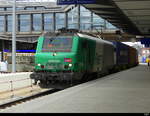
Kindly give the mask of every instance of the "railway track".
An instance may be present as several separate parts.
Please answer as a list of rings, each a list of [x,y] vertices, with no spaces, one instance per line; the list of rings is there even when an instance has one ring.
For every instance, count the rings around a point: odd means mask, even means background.
[[[16,98],[14,97],[13,99],[9,100],[6,102],[0,104],[0,109],[5,109],[5,108],[20,104],[24,102],[29,101],[33,99],[37,99],[36,98],[51,94],[59,91],[60,90],[52,89],[48,89],[46,90],[42,89],[44,90],[36,93],[32,93],[32,95],[24,96]]]

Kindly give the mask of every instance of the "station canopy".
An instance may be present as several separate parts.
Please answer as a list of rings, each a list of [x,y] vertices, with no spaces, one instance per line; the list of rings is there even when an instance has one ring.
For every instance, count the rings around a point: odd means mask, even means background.
[[[63,4],[80,4],[80,2],[85,2],[85,4],[81,4],[84,6],[88,9],[92,11],[96,14],[107,20],[109,22],[120,29],[121,29],[125,32],[136,35],[140,35],[143,39],[142,43],[144,43],[149,46],[150,44],[150,5],[150,0],[87,0],[88,1],[90,1],[90,3],[89,3],[84,0],[57,0],[57,3],[61,5],[61,4],[65,3]]]
[[[93,4],[84,4],[85,7],[99,15],[117,27],[122,29],[127,32],[138,35],[141,35],[145,37],[150,37],[150,0],[94,0],[97,1]]]
[[[57,2],[59,5],[70,4],[80,4],[80,3],[88,9],[92,11],[117,27],[124,30],[126,32],[127,32],[138,35],[142,35],[146,37],[149,37],[150,35],[150,0],[57,0]]]

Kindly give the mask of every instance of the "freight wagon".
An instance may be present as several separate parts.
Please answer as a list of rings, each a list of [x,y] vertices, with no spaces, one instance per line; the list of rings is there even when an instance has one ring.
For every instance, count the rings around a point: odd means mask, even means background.
[[[132,47],[127,45],[120,42],[114,41],[113,43],[115,46],[115,57],[116,61],[115,70],[119,71],[120,70],[125,69],[138,65],[138,53],[136,49]]]

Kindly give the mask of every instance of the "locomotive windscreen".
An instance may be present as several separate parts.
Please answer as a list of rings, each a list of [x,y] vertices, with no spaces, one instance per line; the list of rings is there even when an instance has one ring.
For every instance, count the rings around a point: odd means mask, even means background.
[[[57,36],[55,37],[45,37],[44,40],[42,50],[42,52],[71,52],[72,44],[72,37],[68,36]]]

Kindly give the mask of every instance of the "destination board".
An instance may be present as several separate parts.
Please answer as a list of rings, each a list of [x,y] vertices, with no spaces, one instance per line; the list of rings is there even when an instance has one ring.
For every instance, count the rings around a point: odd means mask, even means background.
[[[96,0],[77,0],[77,4],[92,4],[96,3]]]
[[[140,42],[141,40],[141,44],[144,44],[146,48],[147,47],[150,47],[150,38],[141,38]]]
[[[96,0],[57,0],[57,5],[65,5],[78,4],[92,4],[96,3]]]

